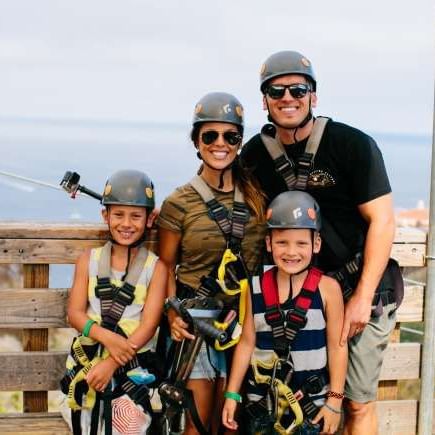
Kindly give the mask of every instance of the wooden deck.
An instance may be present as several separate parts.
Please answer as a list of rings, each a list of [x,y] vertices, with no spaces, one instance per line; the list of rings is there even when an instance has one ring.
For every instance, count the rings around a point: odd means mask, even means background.
[[[23,405],[24,413],[11,415],[0,415],[0,433],[28,434],[61,434],[69,432],[60,416],[47,414],[47,391],[57,390],[59,379],[63,376],[66,352],[48,351],[48,328],[67,328],[65,309],[68,289],[49,288],[49,264],[72,264],[85,248],[102,245],[107,236],[107,229],[103,224],[67,223],[0,222],[0,264],[22,264],[24,279],[24,288],[1,289],[0,328],[22,330],[24,352],[0,352],[0,391],[23,391]],[[417,343],[400,343],[400,330],[397,326],[392,335],[382,369],[381,382],[378,393],[378,406],[380,418],[380,434],[412,435],[416,433],[417,419],[417,400],[397,400],[397,380],[418,379],[420,375],[421,346]],[[396,258],[403,267],[422,268],[425,262],[426,234],[416,229],[398,229],[392,256]],[[423,285],[406,285],[404,301],[398,312],[398,322],[419,322],[423,320]],[[149,236],[148,247],[156,252],[158,247],[155,230]]]

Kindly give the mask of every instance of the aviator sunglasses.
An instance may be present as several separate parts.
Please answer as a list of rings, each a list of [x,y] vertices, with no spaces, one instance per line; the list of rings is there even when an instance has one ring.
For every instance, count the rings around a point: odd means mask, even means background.
[[[309,84],[299,83],[296,84],[285,85],[279,84],[273,84],[269,86],[266,90],[268,96],[273,99],[280,99],[284,97],[286,89],[288,89],[290,94],[293,98],[299,99],[305,97],[307,93],[311,91]]]
[[[242,141],[242,137],[239,132],[231,131],[226,131],[222,133],[215,130],[209,130],[202,133],[201,136],[202,141],[205,145],[209,145],[216,141],[221,133],[224,139],[229,145],[234,146],[238,145]]]

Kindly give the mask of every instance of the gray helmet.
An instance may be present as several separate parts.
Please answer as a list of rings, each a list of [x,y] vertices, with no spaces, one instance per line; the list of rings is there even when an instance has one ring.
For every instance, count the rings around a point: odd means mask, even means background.
[[[154,191],[154,187],[152,182],[146,174],[140,171],[134,170],[120,170],[109,177],[105,185],[101,203],[106,206],[109,205],[123,205],[145,207],[153,210],[155,206]]]
[[[281,51],[276,53],[275,53],[268,57],[262,66],[260,73],[260,88],[262,93],[264,94],[268,82],[273,78],[289,74],[298,74],[306,76],[312,84],[314,93],[316,90],[316,81],[313,69],[309,60],[300,53],[293,51]]]
[[[243,111],[243,107],[237,98],[230,94],[222,92],[211,92],[202,97],[198,102],[195,107],[192,124],[194,126],[199,123],[206,122],[225,122],[240,126],[242,129],[244,125]]]
[[[267,212],[267,226],[271,229],[275,228],[286,229],[311,229],[319,232],[321,226],[320,208],[314,198],[306,192],[298,191],[286,191],[277,196],[271,203]]]

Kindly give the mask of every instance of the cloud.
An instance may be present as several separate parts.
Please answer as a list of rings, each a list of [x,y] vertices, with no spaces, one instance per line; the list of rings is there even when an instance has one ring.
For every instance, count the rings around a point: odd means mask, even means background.
[[[351,120],[372,128],[378,128],[380,118],[384,130],[428,131],[431,127],[426,120],[432,109],[432,103],[427,96],[432,94],[434,62],[433,55],[432,3],[428,0],[420,0],[418,10],[403,0],[367,0],[363,3],[348,3],[338,0],[297,5],[293,2],[249,0],[211,2],[202,0],[151,2],[136,0],[105,0],[62,2],[51,0],[17,0],[0,4],[0,92],[3,102],[0,115],[80,117],[184,122],[190,115],[194,102],[208,90],[226,90],[237,94],[245,104],[249,124],[259,124],[265,120],[258,91],[258,70],[264,59],[274,51],[290,48],[304,52],[314,63],[318,77],[320,102],[326,110],[331,105],[338,114],[355,114]],[[416,112],[409,117],[409,108]],[[413,80],[413,86],[403,86]]]

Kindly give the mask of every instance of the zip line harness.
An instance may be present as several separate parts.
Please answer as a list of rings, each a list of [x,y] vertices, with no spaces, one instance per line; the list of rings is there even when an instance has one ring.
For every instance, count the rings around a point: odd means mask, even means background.
[[[244,236],[245,226],[249,219],[249,212],[244,202],[243,194],[236,184],[235,188],[232,215],[230,220],[227,209],[216,200],[210,188],[201,176],[195,176],[190,183],[200,196],[206,205],[210,215],[215,221],[226,239],[227,245],[219,265],[210,275],[201,278],[201,284],[197,292],[199,296],[222,298],[224,302],[223,315],[227,315],[230,310],[236,311],[239,317],[229,322],[224,318],[214,323],[217,328],[227,331],[227,341],[223,344],[216,340],[214,346],[216,350],[220,351],[228,349],[239,342],[246,311],[247,298],[249,294],[249,275],[241,254],[241,243]]]
[[[274,414],[274,422],[273,427],[278,434],[289,434],[304,422],[304,413],[310,420],[316,415],[318,410],[309,397],[308,393],[314,394],[319,393],[326,383],[322,376],[310,376],[298,392],[294,394],[289,385],[293,372],[293,363],[291,359],[291,346],[298,333],[306,324],[308,311],[311,305],[323,272],[313,266],[309,269],[299,294],[295,297],[295,305],[285,316],[280,306],[275,267],[265,272],[261,278],[261,290],[266,309],[265,320],[272,330],[274,354],[271,359],[264,361],[257,359],[251,361],[252,368],[256,384],[265,384],[267,388],[266,396],[256,402],[250,402],[246,408],[247,414],[253,418],[263,414],[268,413],[270,422],[270,415]],[[281,420],[288,408],[294,415],[294,419],[286,428],[282,425]]]
[[[71,418],[74,435],[81,435],[81,409],[92,409],[90,435],[97,435],[100,416],[100,400],[103,400],[104,406],[103,412],[105,425],[105,435],[112,435],[112,412],[111,403],[112,399],[126,394],[146,412],[153,413],[149,397],[149,388],[159,376],[158,369],[153,352],[149,351],[139,353],[124,366],[119,368],[115,373],[114,377],[116,385],[113,391],[110,382],[104,393],[97,392],[88,386],[84,377],[94,366],[109,355],[107,350],[90,338],[80,335],[73,340],[71,352],[75,365],[67,371],[61,382],[61,391],[67,395],[67,402],[71,410]],[[95,294],[100,299],[101,309],[101,326],[126,337],[125,333],[118,324],[126,307],[132,303],[134,299],[135,289],[149,253],[145,247],[141,246],[121,287],[115,287],[110,280],[111,270],[110,266],[112,243],[108,241],[102,248],[101,254],[98,264],[97,284],[95,288]],[[146,384],[137,373],[141,368],[152,369],[155,374]]]
[[[184,340],[177,347],[175,359],[169,382],[162,384],[159,391],[166,408],[163,421],[164,433],[183,433],[183,410],[189,411],[193,422],[200,434],[204,435],[209,433],[203,425],[197,412],[192,392],[185,387],[204,340],[213,340],[214,348],[218,351],[229,349],[239,342],[246,311],[247,297],[249,297],[249,275],[241,254],[241,242],[244,236],[245,226],[249,219],[249,213],[244,201],[243,195],[236,184],[231,218],[228,214],[228,210],[216,200],[210,188],[201,176],[195,176],[190,183],[206,205],[210,217],[215,220],[226,241],[226,248],[219,263],[208,276],[202,277],[200,286],[196,291],[183,285],[181,291],[183,300],[181,302],[176,298],[169,298],[169,307],[173,308],[189,325],[195,336],[195,340]],[[179,432],[174,432],[177,417]]]

